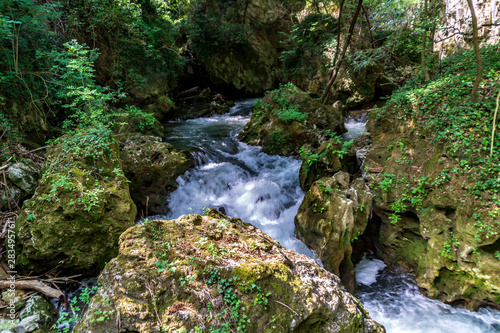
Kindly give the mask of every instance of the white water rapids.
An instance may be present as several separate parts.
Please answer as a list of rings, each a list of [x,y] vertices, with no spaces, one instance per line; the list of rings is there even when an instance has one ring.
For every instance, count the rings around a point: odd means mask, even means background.
[[[315,258],[315,254],[294,236],[294,217],[304,196],[299,184],[298,175],[301,161],[291,158],[263,154],[259,147],[252,147],[238,141],[236,137],[249,119],[253,101],[247,100],[236,104],[227,115],[169,123],[165,128],[167,141],[178,148],[189,149],[196,158],[196,166],[177,179],[179,186],[167,199],[170,212],[165,218],[172,219],[188,213],[203,213],[203,207],[224,207],[227,216],[235,216],[253,224],[288,248]],[[440,302],[422,297],[415,282],[401,271],[388,269],[381,261],[364,259],[356,267],[360,290],[358,297],[374,319],[385,326],[388,333],[453,333],[500,332],[500,311],[485,309],[476,313],[454,308]],[[346,125],[348,132],[343,136],[347,141],[363,134],[366,117],[360,115],[348,118]]]

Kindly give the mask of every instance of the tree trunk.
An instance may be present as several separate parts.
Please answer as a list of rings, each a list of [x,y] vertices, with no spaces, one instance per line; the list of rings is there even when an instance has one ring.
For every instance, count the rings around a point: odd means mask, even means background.
[[[424,75],[426,81],[430,81],[430,75],[426,67],[426,63],[425,59],[427,54],[427,48],[426,44],[427,34],[427,30],[424,26],[424,30],[422,38],[421,57],[421,64]],[[427,0],[424,1],[424,3],[423,22],[426,26],[428,17],[427,18],[428,9]]]
[[[356,22],[362,7],[363,0],[359,0],[356,8],[355,13],[352,19],[348,33],[343,47],[342,52],[333,70],[330,78],[320,99],[320,102],[323,103],[327,100],[331,87],[337,76],[341,65],[350,42],[352,34],[353,34]],[[340,42],[338,40],[338,45]],[[339,18],[340,20],[340,15]]]
[[[483,66],[482,65],[482,60],[479,47],[479,42],[478,31],[477,20],[472,0],[467,0],[469,6],[471,11],[472,20],[473,34],[473,41],[476,59],[477,67],[477,73],[475,81],[472,88],[471,97],[473,103],[477,103],[478,93],[478,88],[480,83],[482,79]]]
[[[372,28],[371,25],[369,18],[368,13],[365,8],[366,7],[362,6],[362,9],[367,22],[368,28],[369,30],[372,47],[374,49],[375,49],[375,45]]]

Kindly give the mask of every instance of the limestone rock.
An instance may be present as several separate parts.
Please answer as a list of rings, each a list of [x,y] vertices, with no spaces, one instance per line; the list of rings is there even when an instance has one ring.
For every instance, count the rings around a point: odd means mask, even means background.
[[[347,148],[342,143],[331,138],[331,139],[323,141],[315,153],[314,158],[308,159],[306,158],[303,162],[299,174],[300,183],[301,187],[304,191],[308,191],[313,182],[323,177],[333,175],[339,171],[343,171],[351,173],[355,173],[357,166],[357,158],[355,149],[351,148]]]
[[[296,234],[307,245],[317,253],[326,269],[331,271],[341,278],[342,282],[352,291],[356,288],[354,266],[351,260],[351,255],[353,251],[352,242],[365,231],[368,222],[372,199],[372,195],[366,187],[363,180],[358,178],[349,184],[349,174],[341,171],[330,177],[321,178],[312,185],[299,208],[298,212],[295,218]]]
[[[290,83],[281,88],[268,93],[263,99],[254,106],[251,119],[239,135],[240,140],[252,145],[261,145],[264,152],[288,156],[299,156],[299,150],[304,144],[316,150],[326,138],[326,133],[335,133],[340,134],[346,131],[344,125],[344,110],[341,106],[335,107],[319,103]]]
[[[275,79],[273,72],[278,66],[279,49],[283,46],[279,43],[282,38],[278,33],[276,27],[287,19],[287,12],[280,1],[272,0],[252,0],[244,2],[238,2],[228,8],[221,6],[220,2],[210,0],[206,2],[211,11],[220,11],[220,17],[227,15],[239,18],[238,23],[244,22],[245,27],[245,36],[241,42],[242,46],[236,46],[222,52],[215,49],[200,55],[202,65],[215,85],[231,89],[249,95],[258,95],[273,87]]]
[[[39,294],[28,299],[24,308],[20,313],[19,317],[22,321],[24,318],[36,315],[38,316],[38,323],[45,326],[49,326],[53,323],[53,318],[54,308],[51,303],[41,296]]]
[[[36,272],[44,272],[57,266],[63,269],[90,274],[116,255],[119,235],[133,224],[136,213],[136,208],[129,194],[128,182],[123,173],[119,156],[118,145],[109,132],[98,129],[79,130],[74,135],[67,135],[57,140],[48,151],[43,174],[35,194],[24,206],[16,222],[15,230],[17,237],[17,265],[20,270]]]
[[[28,159],[24,159],[14,164],[13,164],[4,171],[5,173],[8,189],[4,187],[0,188],[0,210],[4,210],[10,208],[16,208],[14,200],[17,202],[17,205],[22,206],[22,202],[27,198],[33,195],[38,184],[38,180],[40,177],[40,173],[33,161]]]
[[[167,197],[170,192],[175,189],[177,185],[176,180],[178,176],[182,174],[192,165],[192,161],[187,153],[174,149],[169,143],[161,142],[160,138],[152,136],[135,135],[131,136],[117,137],[120,141],[121,150],[120,154],[125,175],[130,181],[130,190],[131,196],[137,206],[139,213],[146,216],[146,212],[151,215],[165,214],[167,210],[165,203]]]
[[[456,162],[449,157],[442,145],[432,144],[422,136],[418,139],[402,140],[403,135],[413,131],[412,123],[397,115],[405,111],[395,108],[396,115],[379,120],[374,113],[370,115],[367,127],[373,138],[373,143],[366,156],[365,162],[367,173],[366,178],[375,196],[374,214],[380,225],[374,236],[380,245],[376,250],[378,255],[388,262],[403,266],[415,273],[416,281],[426,295],[443,301],[463,305],[471,310],[483,305],[500,305],[500,261],[496,255],[500,249],[498,208],[481,205],[482,200],[473,199],[487,194],[478,191],[471,195],[469,188],[474,187],[474,179],[462,173],[455,173],[451,170],[461,170]]]
[[[118,321],[122,331],[145,332],[209,331],[224,327],[250,332],[383,332],[383,327],[371,320],[359,302],[343,289],[337,277],[319,267],[314,260],[286,249],[253,226],[236,218],[228,218],[211,209],[205,216],[195,215],[185,215],[173,221],[149,221],[131,228],[121,236],[119,255],[109,263],[99,277],[99,288],[82,320],[75,328],[74,332],[114,332]],[[106,313],[104,321],[95,320]]]

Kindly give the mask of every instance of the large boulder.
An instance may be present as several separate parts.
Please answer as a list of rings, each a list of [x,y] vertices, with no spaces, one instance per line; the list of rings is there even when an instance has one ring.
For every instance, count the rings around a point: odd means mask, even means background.
[[[0,190],[0,210],[15,209],[17,205],[21,206],[24,200],[32,196],[33,195],[38,184],[38,180],[40,177],[40,172],[33,161],[29,159],[24,159],[12,164],[0,173],[5,175],[5,178],[2,177],[2,183],[5,179],[6,182]]]
[[[176,181],[177,177],[184,173],[192,164],[192,161],[187,153],[175,149],[168,143],[162,142],[159,137],[139,135],[127,135],[116,138],[120,141],[120,146],[121,150],[120,154],[125,175],[130,182],[130,190],[131,196],[137,207],[139,214],[146,216],[151,213],[157,215],[167,213],[166,198],[171,191],[175,189],[177,185]]]
[[[350,290],[355,290],[356,282],[353,264],[351,258],[353,250],[352,243],[364,232],[368,222],[373,197],[363,180],[359,178],[350,183],[348,173],[340,171],[332,177],[321,178],[311,186],[299,208],[295,218],[296,234],[307,245],[317,253],[326,269],[335,273]]]
[[[393,114],[382,117],[379,111],[370,115],[367,128],[374,140],[365,160],[366,178],[375,196],[373,222],[377,225],[372,236],[380,246],[376,248],[377,254],[387,262],[402,266],[414,272],[418,284],[426,295],[449,303],[460,304],[473,310],[483,305],[499,306],[500,302],[500,252],[499,209],[490,193],[475,188],[482,174],[469,171],[461,163],[467,162],[466,158],[457,159],[441,144],[436,144],[427,137],[433,135],[415,126],[416,121],[405,119],[405,109],[395,107],[390,109]]]
[[[41,273],[57,266],[63,269],[90,274],[95,270],[102,268],[104,264],[116,255],[119,235],[134,223],[136,208],[130,196],[128,182],[123,173],[119,157],[118,144],[106,129],[94,129],[78,130],[75,134],[62,136],[52,144],[47,153],[42,177],[33,197],[26,202],[16,222],[17,263],[19,270],[26,272]]]
[[[316,150],[327,137],[335,133],[340,134],[345,132],[344,121],[345,109],[340,105],[331,106],[322,104],[310,97],[292,84],[287,84],[276,90],[271,91],[262,100],[257,102],[253,109],[252,117],[243,130],[239,135],[240,140],[252,145],[261,145],[264,152],[288,156],[299,156],[301,147],[305,145]]]
[[[384,332],[384,328],[369,318],[368,314],[354,297],[343,289],[337,277],[319,267],[312,259],[288,250],[253,226],[236,218],[229,218],[212,209],[205,216],[195,215],[185,215],[173,221],[149,221],[129,229],[120,237],[120,251],[118,257],[110,261],[99,277],[99,288],[81,322],[75,327],[74,332],[114,332],[118,326],[120,330],[132,332],[210,332],[217,331],[266,332]]]

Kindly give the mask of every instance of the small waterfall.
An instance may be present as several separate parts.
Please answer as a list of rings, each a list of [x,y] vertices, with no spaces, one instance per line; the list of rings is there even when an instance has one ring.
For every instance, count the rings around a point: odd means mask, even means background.
[[[305,194],[300,188],[298,176],[301,162],[295,158],[264,154],[259,147],[249,146],[238,141],[236,137],[250,118],[253,99],[236,103],[229,114],[170,123],[166,128],[168,141],[176,147],[190,150],[195,158],[195,166],[177,179],[179,186],[167,199],[170,213],[164,218],[172,219],[187,213],[203,213],[203,207],[224,208],[226,215],[238,217],[253,224],[287,247],[295,251],[315,258],[315,254],[294,236],[294,218]]]

